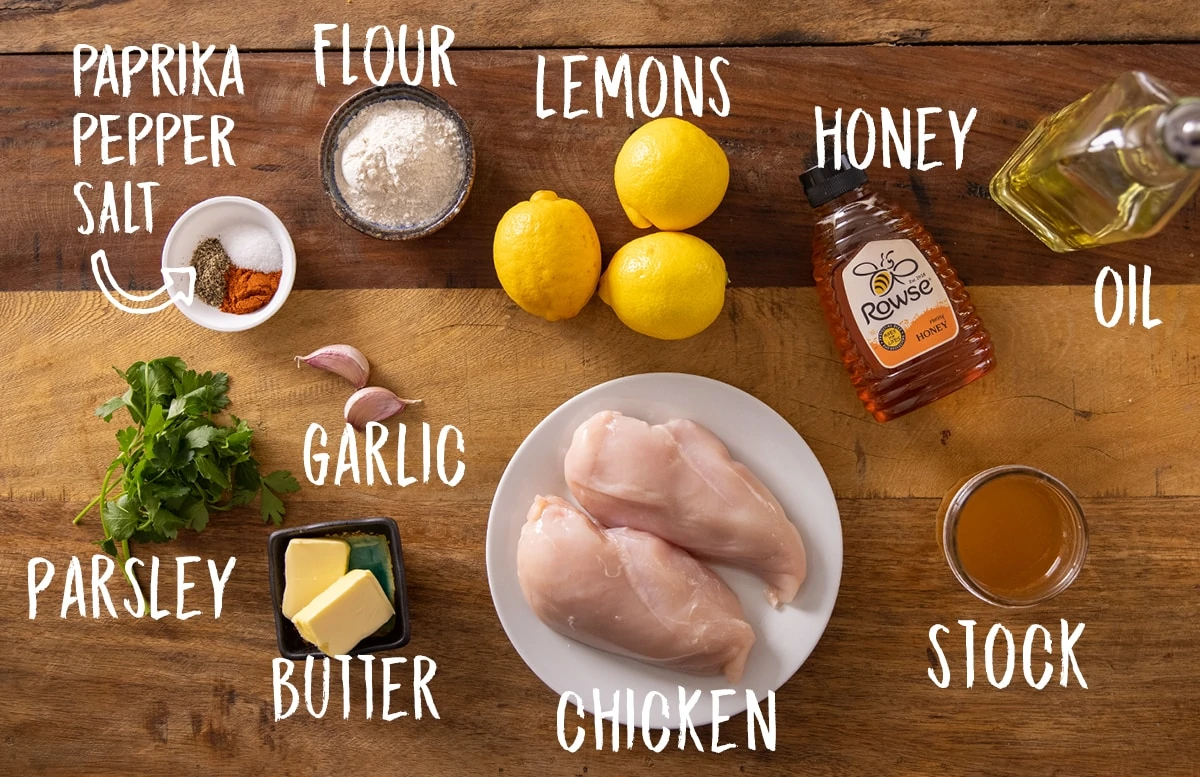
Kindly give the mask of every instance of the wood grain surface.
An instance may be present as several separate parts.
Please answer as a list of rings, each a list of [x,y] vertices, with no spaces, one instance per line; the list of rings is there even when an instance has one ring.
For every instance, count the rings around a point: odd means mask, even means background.
[[[291,358],[330,342],[349,342],[364,350],[372,364],[372,382],[426,402],[397,419],[456,425],[467,437],[471,471],[461,487],[436,494],[437,499],[488,498],[519,441],[552,409],[592,385],[624,375],[651,372],[691,372],[731,383],[765,400],[803,434],[829,475],[837,496],[855,498],[940,497],[959,477],[996,464],[1021,462],[1059,472],[1082,497],[1200,496],[1200,471],[1187,460],[1200,438],[1195,391],[1200,375],[1195,348],[1171,333],[1186,332],[1200,317],[1200,288],[1155,286],[1151,310],[1165,322],[1153,331],[1123,325],[1108,331],[1095,321],[1091,290],[1074,287],[981,287],[971,293],[996,344],[999,366],[991,375],[936,403],[885,425],[872,422],[854,394],[810,289],[733,290],[719,320],[699,336],[676,342],[654,341],[625,328],[597,297],[573,320],[552,324],[522,312],[499,290],[375,290],[293,293],[278,316],[246,333],[216,334],[194,325],[173,309],[152,318],[115,312],[99,293],[0,293],[0,316],[10,332],[0,355],[0,372],[8,376],[0,392],[9,411],[0,417],[0,438],[18,442],[33,417],[42,435],[36,446],[9,445],[0,450],[0,493],[14,499],[45,498],[88,501],[114,452],[113,428],[93,418],[89,411],[124,388],[110,368],[174,353],[199,370],[225,370],[232,375],[232,412],[261,424],[256,443],[267,465],[302,470],[299,447],[310,422],[340,430],[346,392],[338,379],[312,369],[297,370]],[[303,491],[295,500],[387,493],[346,484]],[[45,396],[49,390],[68,411],[45,413]]]
[[[377,774],[384,764],[400,773],[540,775],[849,774],[1096,775],[1195,775],[1200,694],[1200,481],[1196,476],[1196,358],[1183,332],[1200,316],[1200,288],[1156,287],[1157,330],[1101,329],[1092,316],[1090,295],[1074,287],[977,287],[974,298],[996,341],[1001,366],[988,378],[926,409],[881,427],[862,412],[834,355],[811,289],[732,290],[725,314],[703,335],[677,343],[652,342],[628,331],[596,300],[576,320],[552,325],[523,314],[496,290],[300,291],[261,329],[225,336],[201,330],[173,311],[151,318],[118,314],[96,293],[0,293],[1,344],[0,487],[7,540],[0,550],[0,617],[9,646],[2,660],[0,771],[9,774]],[[779,746],[774,754],[738,747],[719,756],[679,751],[563,752],[555,742],[555,696],[525,667],[504,636],[489,599],[483,552],[489,502],[507,458],[543,415],[584,388],[622,374],[678,369],[726,380],[767,401],[804,435],[828,473],[842,512],[846,570],[834,618],[814,655],[778,695]],[[70,518],[98,487],[101,471],[114,452],[113,429],[91,415],[92,408],[122,387],[107,367],[171,353],[200,368],[229,370],[234,412],[253,421],[263,466],[302,470],[302,431],[313,420],[336,429],[347,390],[336,378],[292,365],[291,356],[328,341],[354,342],[371,357],[376,382],[427,400],[395,420],[457,425],[465,433],[467,474],[459,487],[306,487],[289,500],[288,526],[378,513],[395,517],[403,534],[414,637],[401,656],[427,655],[439,663],[431,686],[441,719],[380,721],[377,672],[375,719],[364,721],[360,675],[354,677],[351,720],[341,721],[336,692],[329,719],[273,719],[270,660],[275,654],[263,528],[252,514],[233,514],[170,546],[142,546],[141,556],[238,558],[221,620],[58,619],[59,583],[42,596],[37,620],[28,620],[25,565],[37,554],[64,570],[70,556],[91,557],[97,522],[72,527]],[[1018,613],[983,606],[956,585],[939,554],[932,531],[938,499],[955,480],[982,467],[1012,461],[1044,466],[1083,496],[1092,538],[1087,566],[1072,589],[1049,605]],[[977,653],[977,686],[964,688],[961,618],[987,627],[999,620],[1020,636],[1034,622],[1051,627],[1057,654],[1060,618],[1087,625],[1075,651],[1089,690],[1052,684],[1039,693],[1017,681],[1003,692],[989,687]],[[951,689],[939,690],[929,681],[928,629],[937,622],[955,629],[943,643],[954,673]],[[204,576],[187,601],[211,614]],[[410,710],[409,680],[395,698]]]
[[[1148,70],[1184,93],[1200,94],[1200,17],[1193,1],[899,0],[743,3],[655,0],[415,2],[171,3],[148,0],[16,0],[0,3],[0,331],[0,527],[0,634],[0,775],[460,775],[614,777],[629,775],[908,775],[1200,777],[1200,360],[1193,335],[1200,317],[1200,204],[1193,199],[1158,237],[1094,251],[1055,256],[987,198],[988,179],[1039,119],[1126,69]],[[511,647],[490,600],[483,546],[492,495],[511,454],[543,416],[584,389],[619,376],[658,371],[697,373],[736,385],[768,403],[802,434],[827,472],[842,514],[844,569],[836,610],[816,651],[778,694],[777,752],[746,749],[742,714],[721,727],[730,752],[593,750],[566,753],[555,740],[556,698]],[[163,558],[166,607],[173,608],[175,558],[238,559],[216,621],[206,572],[192,566],[194,619],[135,620],[118,608],[128,589],[112,580],[120,618],[92,619],[88,584],[98,517],[74,527],[69,519],[95,494],[117,444],[93,407],[124,388],[110,367],[170,354],[231,375],[231,410],[254,424],[256,453],[266,469],[289,468],[305,485],[288,500],[287,526],[378,514],[396,518],[403,538],[413,641],[391,656],[430,656],[439,668],[430,686],[441,719],[381,721],[380,671],[374,671],[374,719],[364,720],[362,671],[351,675],[351,719],[342,721],[337,676],[327,717],[274,720],[270,663],[276,654],[264,527],[252,511],[221,516],[205,533],[135,550]],[[606,258],[635,235],[614,194],[610,167],[625,137],[647,118],[625,116],[623,100],[608,99],[596,117],[590,59],[630,53],[632,61],[725,57],[730,116],[689,117],[719,140],[732,161],[729,193],[719,210],[696,230],[725,256],[733,285],[720,319],[697,338],[654,342],[628,330],[596,299],[573,321],[550,324],[523,313],[498,289],[490,255],[494,226],[508,207],[545,187],[583,203],[598,227]],[[871,179],[928,225],[964,278],[995,341],[1000,367],[976,384],[887,426],[872,421],[855,398],[817,307],[810,266],[811,213],[796,179],[812,154],[814,109],[979,109],[957,171],[945,114],[935,117],[930,155],[948,163],[925,173],[872,166]],[[338,219],[323,195],[316,162],[322,129],[337,105],[369,84],[341,85],[335,32],[326,88],[314,82],[312,24],[350,22],[356,50],[370,25],[452,26],[454,85],[435,89],[465,116],[479,156],[474,193],[447,229],[415,243],[386,243],[357,234]],[[1082,498],[1091,534],[1088,561],[1075,585],[1051,604],[1007,611],[981,604],[955,583],[933,537],[938,500],[963,475],[1012,461],[1041,467],[1060,477]],[[216,335],[171,310],[152,316],[121,315],[95,291],[87,257],[103,248],[125,289],[158,287],[161,246],[172,223],[191,204],[222,193],[249,196],[271,207],[288,225],[299,253],[296,289],[276,318],[250,332]],[[319,421],[337,442],[347,389],[336,377],[293,365],[292,356],[329,342],[353,342],[371,358],[374,382],[425,401],[389,423],[455,425],[465,436],[466,477],[455,489],[434,481],[401,487],[304,483],[304,430]],[[189,41],[239,46],[246,89],[244,97],[153,97],[141,81],[130,98],[73,96],[70,49],[78,43],[123,45]],[[185,166],[177,139],[164,165],[102,165],[94,139],[72,163],[74,113],[227,114],[236,167]],[[81,235],[74,183],[156,181],[153,233]],[[1054,682],[1036,692],[1017,674],[1004,691],[988,685],[981,644],[996,621],[1021,638],[1032,623],[1053,633]],[[1091,287],[1101,266],[1152,265],[1154,330],[1096,323]],[[547,104],[562,111],[562,56],[588,56],[574,71],[584,117],[537,119],[537,57],[547,56]],[[1074,651],[1090,689],[1058,686],[1059,619],[1087,625]],[[88,617],[58,615],[70,557],[82,558]],[[54,562],[59,574],[29,619],[26,566],[37,555]],[[953,681],[945,691],[931,683],[930,627],[940,623]],[[975,688],[965,688],[962,619],[976,619]],[[411,713],[411,675],[392,699]],[[410,430],[408,459],[421,457]]]
[[[110,96],[74,98],[70,56],[4,57],[5,76],[23,90],[0,114],[0,199],[10,203],[0,247],[0,290],[94,289],[87,259],[97,248],[107,250],[120,282],[130,288],[156,288],[163,239],[178,215],[203,198],[224,194],[250,195],[278,212],[298,246],[298,288],[496,287],[490,251],[495,225],[510,206],[545,187],[583,203],[598,227],[606,257],[637,234],[619,207],[609,170],[624,139],[643,119],[627,119],[622,100],[607,100],[605,116],[536,118],[538,51],[464,51],[451,53],[457,86],[438,89],[468,122],[477,148],[478,170],[473,194],[457,220],[431,237],[406,243],[383,242],[359,234],[337,219],[322,190],[317,163],[321,132],[336,106],[367,83],[339,86],[336,77],[326,88],[316,86],[311,53],[244,55],[245,97],[154,98],[142,82],[127,100]],[[1168,79],[1182,92],[1200,94],[1200,76],[1178,65],[1200,56],[1200,45],[1120,45],[1116,46],[730,48],[686,50],[686,56],[721,57],[732,109],[726,119],[707,114],[695,121],[720,140],[732,161],[731,185],[724,204],[695,231],[724,254],[735,286],[811,286],[810,246],[812,214],[797,180],[812,152],[815,128],[813,107],[896,111],[934,106],[965,115],[973,106],[979,111],[967,139],[963,169],[957,171],[946,113],[931,119],[930,157],[947,163],[927,172],[884,169],[877,158],[870,175],[893,197],[925,221],[969,284],[1092,284],[1101,266],[1152,261],[1156,283],[1196,282],[1200,208],[1194,200],[1154,239],[1058,257],[988,199],[986,183],[1037,120],[1126,69],[1144,69]],[[85,142],[82,166],[73,165],[72,118],[75,112],[122,114],[163,112],[228,115],[237,121],[230,140],[237,167],[186,166],[179,141],[169,142],[167,164],[158,168],[144,146],[139,164],[101,165],[98,140]],[[77,180],[95,185],[88,203],[98,215],[100,186],[106,181],[156,181],[153,233],[79,235],[84,213],[72,192]],[[561,52],[549,52],[547,96],[561,102]],[[590,71],[576,65],[585,107],[592,96]],[[634,51],[634,68],[651,55],[669,62],[672,51]],[[584,55],[614,57],[611,51],[585,50]],[[141,222],[140,193],[134,215]]]
[[[556,744],[556,694],[542,684],[513,651],[491,607],[482,553],[488,499],[453,500],[405,497],[385,500],[403,535],[413,636],[408,648],[383,655],[434,658],[438,671],[430,686],[441,719],[382,721],[377,662],[373,720],[365,721],[362,675],[352,675],[351,719],[343,721],[337,674],[326,718],[314,721],[305,710],[275,723],[270,675],[275,648],[265,555],[267,531],[249,516],[229,518],[202,535],[141,553],[238,561],[226,591],[222,618],[215,622],[204,571],[186,602],[205,613],[188,621],[160,620],[58,618],[60,582],[70,555],[91,556],[90,527],[71,527],[69,517],[81,503],[50,500],[5,503],[7,541],[0,550],[0,612],[9,646],[0,709],[5,735],[0,768],[13,775],[342,775],[411,774],[528,776],[585,774],[591,777],[658,775],[977,775],[989,777],[1047,774],[1189,777],[1200,757],[1196,723],[1200,674],[1196,499],[1105,498],[1082,501],[1092,520],[1088,565],[1073,587],[1049,606],[1009,613],[979,602],[958,587],[939,555],[932,533],[936,499],[840,500],[846,559],[838,602],[827,631],[806,664],[777,694],[777,751],[747,750],[743,715],[722,726],[722,740],[739,746],[719,755],[671,748],[655,755],[638,742],[633,751],[595,752],[593,738],[575,755]],[[1020,641],[1028,625],[1041,623],[1053,633],[1055,678],[1042,692],[1025,686],[1019,663],[1013,685],[1001,691],[988,686],[980,648],[986,629],[1000,621]],[[289,524],[380,513],[383,499],[300,500],[289,507]],[[1058,686],[1059,618],[1087,625],[1074,650],[1089,690]],[[59,577],[29,621],[24,571],[33,548],[57,565]],[[953,630],[940,641],[952,666],[952,686],[942,691],[930,682],[927,630],[939,622]],[[976,619],[976,686],[965,689],[962,619]],[[393,703],[412,713],[411,676],[402,672]],[[707,750],[710,728],[699,729]],[[115,597],[131,595],[114,583]]]
[[[751,5],[705,0],[694,2],[611,0],[583,3],[500,0],[447,6],[434,0],[418,0],[400,7],[382,0],[359,0],[333,4],[304,0],[273,8],[262,4],[220,0],[199,5],[140,0],[17,0],[0,7],[0,52],[69,51],[76,43],[96,39],[100,32],[115,44],[149,44],[162,41],[176,29],[187,29],[188,40],[220,40],[255,49],[311,49],[313,23],[350,23],[359,37],[372,25],[452,26],[462,47],[501,48],[522,44],[527,46],[872,43],[1181,40],[1200,40],[1200,22],[1189,0],[1161,0],[1151,3],[1092,0],[1075,2],[999,1],[965,3],[942,0],[879,0],[866,4],[843,0],[822,3],[769,0]]]

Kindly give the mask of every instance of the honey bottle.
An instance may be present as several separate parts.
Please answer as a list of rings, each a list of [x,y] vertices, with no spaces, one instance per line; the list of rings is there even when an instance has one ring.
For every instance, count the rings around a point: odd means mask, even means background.
[[[852,167],[843,155],[837,167],[813,167],[800,177],[817,219],[813,239],[813,269],[823,313],[861,401],[878,422],[888,421],[924,406],[967,385],[991,371],[995,365],[994,347],[961,280],[927,230],[907,211],[876,193],[863,171]]]

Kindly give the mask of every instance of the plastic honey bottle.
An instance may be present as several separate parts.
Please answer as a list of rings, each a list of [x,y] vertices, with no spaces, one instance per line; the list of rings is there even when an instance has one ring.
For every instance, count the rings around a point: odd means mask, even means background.
[[[866,175],[842,157],[839,169],[813,167],[800,176],[805,193],[817,216],[812,249],[814,274],[823,313],[860,399],[877,421],[884,422],[916,410],[967,385],[991,371],[995,365],[994,347],[961,280],[927,230],[907,211],[878,194],[869,184]]]
[[[1159,231],[1200,186],[1200,98],[1180,97],[1146,73],[1129,72],[1041,121],[995,176],[990,185],[992,197],[1052,249],[1062,252],[1149,236]]]

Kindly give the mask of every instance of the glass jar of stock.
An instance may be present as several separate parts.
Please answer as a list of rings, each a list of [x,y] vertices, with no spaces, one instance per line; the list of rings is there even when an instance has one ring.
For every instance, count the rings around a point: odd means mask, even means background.
[[[1029,607],[1048,601],[1068,588],[1082,569],[1088,551],[1088,530],[1083,511],[1074,494],[1061,481],[1038,469],[1017,465],[994,467],[960,481],[943,499],[937,517],[937,540],[951,570],[962,586],[980,599],[991,604],[1010,608]]]

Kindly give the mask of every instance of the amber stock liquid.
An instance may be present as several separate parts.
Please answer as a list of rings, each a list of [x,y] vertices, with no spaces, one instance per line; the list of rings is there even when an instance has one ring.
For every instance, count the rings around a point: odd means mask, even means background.
[[[1081,505],[1066,485],[1041,470],[1017,464],[994,467],[962,480],[945,497],[938,513],[937,538],[953,574],[966,589],[989,603],[1007,607],[1025,607],[1043,603],[1069,587],[1084,565],[1088,546],[1088,532]]]
[[[814,275],[824,315],[860,400],[877,421],[884,422],[906,414],[962,388],[991,371],[995,365],[994,347],[961,280],[927,230],[908,212],[878,195],[868,183],[817,207],[813,247]],[[905,319],[906,294],[919,295],[927,288],[925,305],[914,321]],[[880,316],[877,321],[864,317],[864,309]],[[921,270],[904,275],[905,271],[920,264]],[[923,344],[918,341],[924,334],[930,338]],[[937,281],[944,289],[944,298],[937,288]],[[917,289],[911,278],[921,278]],[[891,313],[894,322],[880,313]]]
[[[1011,475],[986,481],[970,495],[960,508],[955,534],[958,557],[964,572],[990,593],[1011,597],[1033,589],[1046,580],[1060,563],[1071,527],[1071,515],[1068,504],[1054,489],[1038,478],[1025,475]]]

